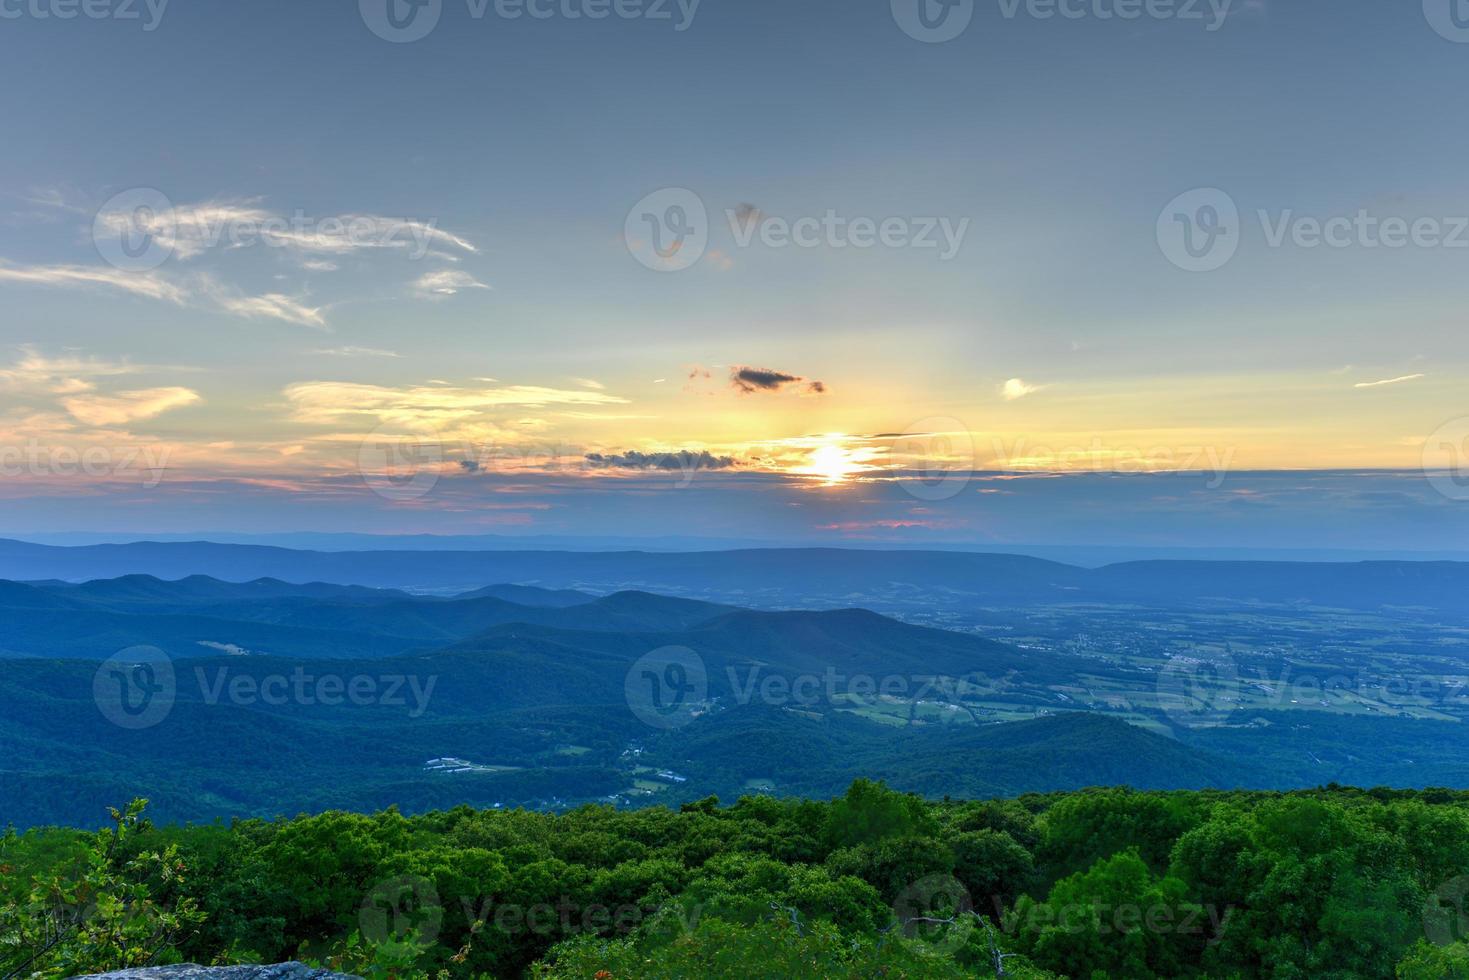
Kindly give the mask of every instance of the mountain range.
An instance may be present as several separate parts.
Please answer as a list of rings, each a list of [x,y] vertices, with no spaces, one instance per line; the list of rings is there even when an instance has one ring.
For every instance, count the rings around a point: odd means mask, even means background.
[[[196,573],[171,581],[140,574],[71,583],[51,569],[27,582],[0,581],[0,746],[0,824],[95,823],[122,799],[149,795],[161,817],[190,820],[396,804],[410,811],[462,803],[559,808],[597,800],[631,806],[755,792],[825,795],[864,775],[930,795],[999,795],[1117,783],[1153,788],[1285,788],[1338,779],[1414,786],[1466,778],[1464,725],[1278,711],[1235,725],[1192,729],[1158,710],[1155,674],[1111,657],[1082,656],[906,623],[859,608],[777,611],[632,590],[603,594],[522,584],[481,586],[452,597],[276,577],[234,582]],[[144,660],[137,647],[149,647],[174,683],[163,716],[144,726],[119,725],[109,686]],[[950,573],[1009,566],[1017,593],[1078,569],[1007,558],[953,562]],[[650,717],[634,695],[650,679],[657,695],[690,693],[678,712]],[[1120,566],[1113,580],[1151,588],[1160,570]],[[1081,688],[1135,691],[1131,708],[1082,695]],[[838,558],[825,552],[787,556],[797,569]],[[1456,570],[1429,568],[1401,579],[1447,581]],[[1394,577],[1391,569],[1356,569],[1350,581]],[[771,567],[769,555],[750,553],[730,560]],[[859,574],[875,574],[871,553],[857,553]],[[1210,582],[1229,584],[1234,570],[1212,569]],[[344,697],[358,683],[370,696]]]
[[[867,551],[851,549],[778,549],[680,553],[512,551],[304,551],[253,545],[178,542],[115,544],[63,547],[0,539],[0,579],[81,581],[144,574],[172,580],[200,574],[236,583],[269,578],[292,583],[324,582],[449,594],[472,591],[494,582],[598,593],[638,590],[767,608],[856,605],[869,594],[906,592],[916,597],[1016,604],[1042,602],[1263,603],[1360,609],[1419,608],[1461,617],[1469,587],[1469,563],[1384,561],[1344,563],[1193,561],[1138,561],[1088,568],[1023,556],[940,551]]]

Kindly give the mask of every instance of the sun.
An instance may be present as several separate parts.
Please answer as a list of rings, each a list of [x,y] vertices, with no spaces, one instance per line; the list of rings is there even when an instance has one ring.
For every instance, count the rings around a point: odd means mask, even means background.
[[[848,438],[840,433],[825,437],[825,441],[813,448],[807,455],[803,464],[791,470],[792,473],[819,478],[824,486],[838,486],[848,483],[856,476],[873,468],[864,457],[865,451],[854,449],[845,444]]]

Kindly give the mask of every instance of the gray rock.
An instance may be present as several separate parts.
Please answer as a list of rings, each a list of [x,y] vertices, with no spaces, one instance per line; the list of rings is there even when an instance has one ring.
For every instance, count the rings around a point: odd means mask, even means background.
[[[159,967],[129,969],[81,978],[71,978],[71,980],[361,980],[356,977],[310,967],[298,962],[263,966],[206,967],[193,964],[181,964]]]

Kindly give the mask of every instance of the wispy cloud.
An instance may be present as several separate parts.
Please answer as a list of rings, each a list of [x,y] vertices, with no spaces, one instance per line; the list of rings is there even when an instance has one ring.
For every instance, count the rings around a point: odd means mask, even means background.
[[[257,296],[216,295],[215,300],[225,312],[251,319],[262,318],[274,319],[310,327],[325,329],[327,324],[320,307],[310,307],[299,301],[279,293],[270,293]]]
[[[49,357],[41,353],[33,346],[25,345],[19,349],[20,357],[12,366],[0,369],[0,388],[12,391],[63,395],[91,391],[95,386],[92,379],[138,373],[143,367],[126,362],[117,362],[73,356]]]
[[[306,424],[334,425],[364,418],[375,418],[384,423],[437,426],[473,419],[504,407],[541,407],[549,405],[606,405],[627,404],[627,399],[599,392],[528,386],[509,386],[494,388],[467,388],[447,386],[418,386],[396,388],[341,382],[307,382],[289,386],[284,393],[292,408],[292,420]]]
[[[311,352],[318,355],[346,357],[373,357],[396,358],[402,357],[399,353],[390,350],[356,346],[344,346],[342,347],[318,349]]]
[[[155,271],[123,270],[102,266],[54,265],[19,265],[0,260],[0,282],[13,282],[53,288],[82,289],[108,288],[184,306],[202,299],[224,312],[248,318],[269,318],[302,325],[323,328],[327,326],[321,307],[312,307],[283,294],[271,293],[258,296],[245,295],[225,287],[208,275],[194,275],[182,280],[169,279]]]
[[[72,288],[111,288],[150,298],[183,304],[188,296],[187,291],[154,272],[125,271],[101,266],[55,265],[19,265],[0,260],[0,281],[17,282],[49,287]]]
[[[199,401],[200,395],[186,387],[160,387],[107,394],[96,391],[101,380],[148,372],[188,370],[183,368],[166,368],[77,356],[73,354],[51,357],[28,345],[20,348],[20,356],[12,365],[0,369],[0,389],[14,395],[22,402],[37,399],[47,404],[46,409],[33,405],[23,411],[53,413],[57,403],[76,421],[93,426],[110,426],[153,418],[169,410]],[[52,428],[67,428],[67,423],[58,421]]]
[[[142,212],[130,208],[98,212],[94,227],[106,235],[127,236],[147,235],[184,262],[212,250],[237,248],[261,244],[317,255],[341,255],[364,249],[407,249],[413,258],[423,258],[435,244],[477,254],[478,248],[469,240],[438,228],[435,222],[367,214],[346,214],[309,218],[298,212],[290,217],[263,207],[257,198],[209,201]]]
[[[86,424],[98,427],[120,425],[154,418],[170,410],[202,401],[197,392],[184,387],[168,387],[118,393],[112,396],[92,395],[75,396],[63,399],[62,404],[73,417]]]
[[[454,295],[465,289],[489,289],[490,287],[478,281],[470,274],[459,270],[439,270],[422,275],[415,281],[414,290],[420,297],[435,299]]]
[[[1425,374],[1420,373],[1387,379],[1369,382],[1363,382],[1355,384],[1353,388],[1360,389],[1365,389],[1398,384],[1412,381],[1424,378]]]

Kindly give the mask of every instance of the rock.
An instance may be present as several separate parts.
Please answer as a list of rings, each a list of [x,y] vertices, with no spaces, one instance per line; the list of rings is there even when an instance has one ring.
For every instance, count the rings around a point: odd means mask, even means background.
[[[298,962],[289,962],[284,964],[217,967],[209,967],[192,964],[181,964],[159,967],[128,969],[71,980],[361,980],[361,978],[310,967]]]

